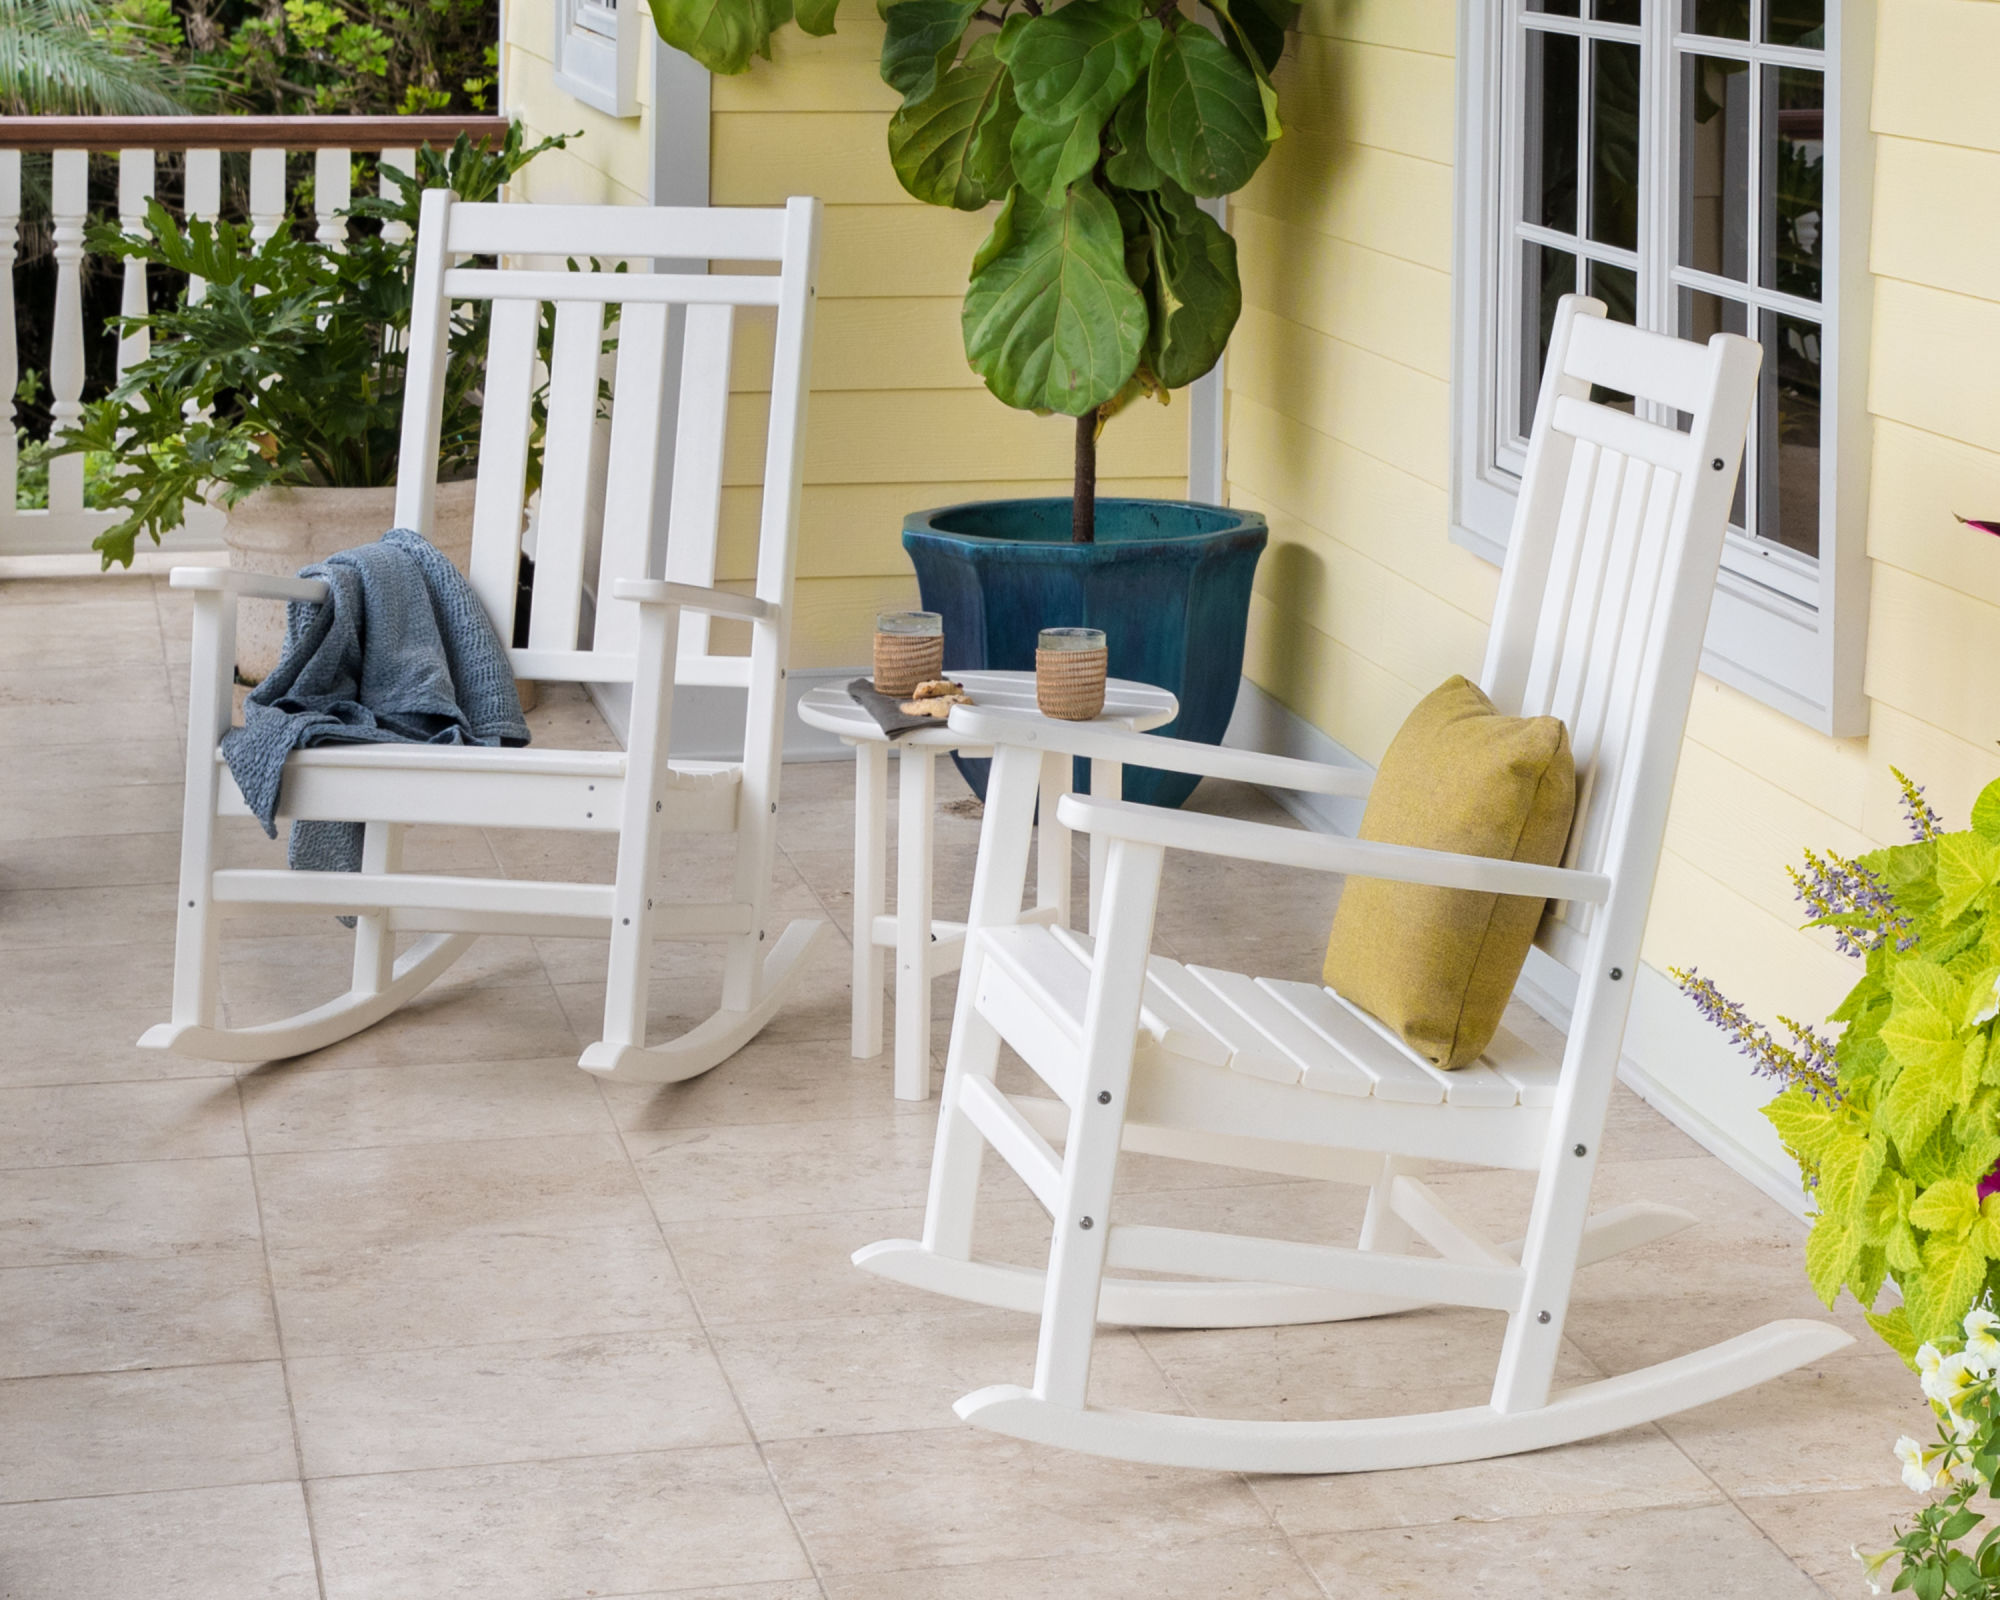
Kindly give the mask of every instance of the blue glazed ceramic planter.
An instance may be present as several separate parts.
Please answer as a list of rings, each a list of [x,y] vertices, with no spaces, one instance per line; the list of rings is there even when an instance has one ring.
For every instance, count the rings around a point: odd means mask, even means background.
[[[1248,607],[1255,567],[1269,533],[1260,515],[1192,502],[1102,498],[1096,504],[1096,543],[1078,546],[1070,540],[1071,502],[1065,497],[977,502],[912,514],[904,523],[903,542],[917,573],[924,608],[944,615],[945,669],[1033,670],[1036,636],[1044,626],[1089,626],[1107,633],[1109,675],[1165,687],[1180,700],[1181,714],[1159,734],[1208,743],[1219,743],[1234,709],[1242,666]],[[1123,797],[1150,804],[1179,806],[1199,781],[1187,775],[1127,767]],[[960,761],[960,769],[983,798],[987,763]],[[1088,787],[1084,763],[1078,762],[1078,788]]]

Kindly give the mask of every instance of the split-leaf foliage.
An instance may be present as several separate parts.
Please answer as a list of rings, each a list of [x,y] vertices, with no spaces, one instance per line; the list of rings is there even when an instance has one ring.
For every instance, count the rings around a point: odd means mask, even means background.
[[[383,487],[395,484],[412,302],[415,236],[423,189],[450,188],[468,200],[486,200],[541,151],[564,144],[562,136],[527,145],[518,122],[495,149],[474,145],[463,135],[449,151],[417,150],[417,170],[393,197],[358,197],[347,215],[357,224],[341,247],[296,234],[289,219],[261,242],[241,223],[178,220],[157,201],[150,202],[145,232],[126,235],[110,224],[93,229],[90,248],[204,282],[198,299],[184,292],[166,309],[113,322],[120,336],[145,331],[152,349],[60,439],[53,453],[97,455],[113,464],[102,488],[107,505],[124,514],[93,540],[105,566],[131,563],[139,534],[159,538],[183,523],[185,504],[205,501],[226,508],[265,486]],[[477,458],[489,307],[479,302],[456,305],[442,407],[439,476],[470,472]],[[399,239],[384,225],[401,223]]]
[[[972,212],[999,203],[991,233],[974,257],[962,322],[967,358],[994,394],[1010,406],[1082,417],[1188,384],[1216,365],[1242,308],[1234,242],[1196,202],[1238,191],[1256,172],[1281,132],[1272,80],[1296,0],[1204,0],[1185,13],[1179,0],[877,0],[886,27],[880,76],[904,98],[888,127],[888,157],[902,186],[921,202]],[[787,20],[816,35],[833,31],[836,5],[829,0],[650,0],[661,36],[718,73],[743,72]]]

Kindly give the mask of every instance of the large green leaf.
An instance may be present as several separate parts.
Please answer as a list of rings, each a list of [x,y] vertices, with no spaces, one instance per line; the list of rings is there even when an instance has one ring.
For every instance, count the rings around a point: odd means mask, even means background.
[[[1975,832],[1946,834],[1937,840],[1937,881],[1940,897],[1935,913],[1946,922],[1953,921],[2000,878],[2000,845]]]
[[[908,99],[924,96],[933,88],[940,73],[956,56],[959,43],[980,0],[901,0],[884,11],[886,28],[880,61],[880,78]]]
[[[1065,124],[1050,124],[1023,114],[1015,124],[1010,143],[1011,166],[1018,184],[1032,197],[1045,206],[1060,206],[1065,189],[1092,171],[1100,153],[1099,127],[1084,119]]]
[[[1270,77],[1283,48],[1283,29],[1296,19],[1297,9],[1285,0],[1269,0],[1268,6],[1235,0],[1205,0],[1223,21],[1226,47],[1253,73],[1264,116],[1266,142],[1275,142],[1282,134],[1276,91]]]
[[[1300,7],[1292,0],[1205,0],[1211,10],[1222,19],[1233,40],[1238,42],[1265,75],[1275,70],[1283,51],[1285,34],[1296,22]]]
[[[1105,175],[1113,184],[1128,190],[1147,190],[1160,188],[1164,175],[1149,155],[1146,139],[1146,92],[1142,84],[1121,101],[1111,121],[1112,151],[1106,162]]]
[[[1195,196],[1218,196],[1235,192],[1249,180],[1269,150],[1256,77],[1216,37],[1200,27],[1180,26],[1170,31],[1157,48],[1148,73],[1147,106],[1148,147],[1155,164]]]
[[[962,61],[941,71],[929,92],[908,99],[889,120],[888,146],[892,166],[905,190],[925,203],[963,210],[979,210],[993,196],[975,161],[977,138],[983,124],[1009,95],[1007,71],[995,54],[993,34],[977,38]]]
[[[794,0],[795,19],[803,32],[813,36],[830,36],[835,30],[839,0]]]
[[[1123,235],[1113,203],[1089,180],[1072,185],[1061,207],[1044,207],[1021,190],[1012,191],[1005,211],[980,256],[963,305],[963,327],[967,357],[995,395],[1009,406],[1083,416],[1115,396],[1138,364],[1147,329],[1146,304],[1124,270]]]
[[[1004,31],[1000,51],[1013,72],[1022,112],[1054,126],[1082,121],[1100,129],[1119,103],[1138,81],[1161,38],[1162,25],[1144,10],[1139,0],[1079,0]]]
[[[1147,291],[1152,305],[1145,360],[1163,387],[1180,388],[1207,373],[1220,357],[1242,309],[1235,241],[1180,188],[1171,185],[1134,196],[1144,214],[1151,241]]]
[[[1970,821],[1973,828],[1987,838],[2000,840],[2000,780],[1984,788],[1973,804]]]
[[[769,57],[771,32],[793,18],[792,0],[648,0],[660,37],[715,72],[733,76],[746,70],[753,56]]]

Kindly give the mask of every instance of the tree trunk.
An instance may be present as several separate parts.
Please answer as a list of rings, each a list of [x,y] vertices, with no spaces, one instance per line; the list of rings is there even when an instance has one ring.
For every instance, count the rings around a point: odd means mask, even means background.
[[[1076,419],[1072,529],[1072,542],[1086,544],[1094,542],[1096,481],[1096,441],[1098,418],[1095,408]]]

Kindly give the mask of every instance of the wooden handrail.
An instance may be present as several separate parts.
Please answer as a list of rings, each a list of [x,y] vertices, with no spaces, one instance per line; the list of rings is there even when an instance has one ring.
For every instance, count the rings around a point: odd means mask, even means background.
[[[0,150],[25,151],[149,149],[261,149],[312,150],[330,148],[377,150],[449,145],[463,132],[476,142],[496,143],[505,137],[510,119],[494,115],[352,116],[0,116]]]

